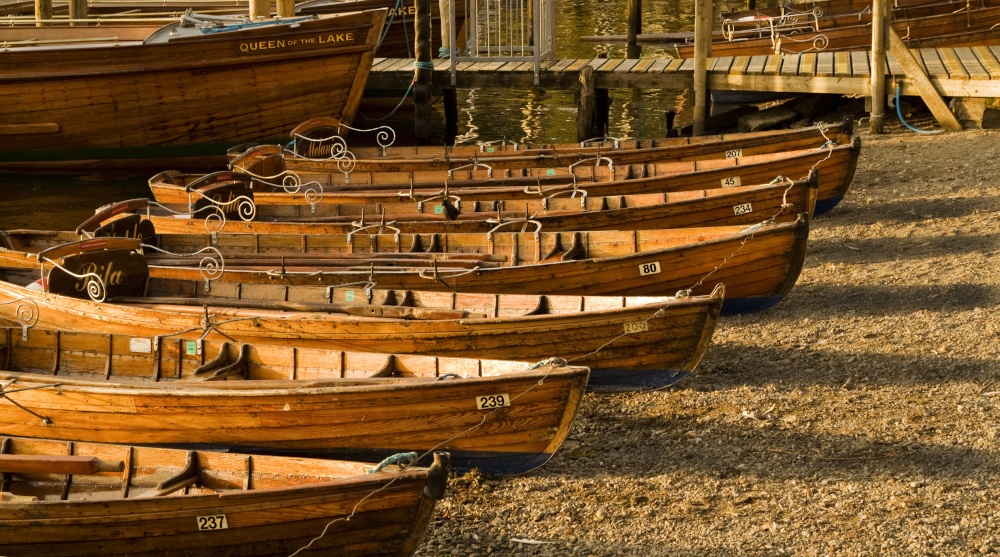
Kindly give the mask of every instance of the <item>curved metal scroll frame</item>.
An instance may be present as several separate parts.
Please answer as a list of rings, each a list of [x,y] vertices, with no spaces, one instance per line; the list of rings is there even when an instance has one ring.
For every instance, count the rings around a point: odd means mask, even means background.
[[[38,323],[40,310],[37,303],[34,299],[22,296],[18,298],[0,303],[0,305],[6,305],[17,304],[14,309],[14,313],[17,322],[22,328],[22,341],[27,341],[28,337],[28,330]]]
[[[256,215],[256,205],[252,199],[244,195],[240,195],[236,198],[225,203],[219,202],[208,197],[203,196],[210,204],[196,210],[192,210],[188,215],[193,218],[200,213],[207,213],[204,219],[204,226],[207,232],[212,233],[222,232],[227,222],[226,211],[232,207],[236,207],[236,212],[240,219],[245,222],[253,221]],[[175,211],[171,211],[168,207],[167,210],[177,214],[185,214]]]
[[[207,294],[210,290],[210,283],[222,277],[225,270],[225,263],[223,255],[217,248],[209,246],[192,253],[184,254],[174,253],[149,244],[140,244],[144,251],[148,249],[176,257],[195,257],[204,252],[210,252],[211,255],[204,255],[199,262],[197,269],[205,281],[205,291]]]
[[[105,301],[107,294],[107,288],[102,278],[96,272],[91,272],[80,274],[75,273],[67,269],[55,261],[47,257],[41,256],[41,276],[45,278],[45,263],[48,262],[54,267],[75,278],[86,280],[84,288],[89,298],[94,302],[101,303]]]
[[[274,175],[268,175],[258,174],[242,166],[238,166],[238,170],[250,176],[262,184],[282,191],[289,194],[303,193],[305,201],[310,204],[312,212],[316,211],[315,207],[322,201],[324,193],[323,185],[315,179],[304,183],[301,177],[294,171],[286,169]],[[294,153],[287,150],[283,153]]]
[[[295,134],[294,141],[303,141],[311,143],[317,143],[330,142],[329,155],[323,158],[309,157],[302,155],[295,151],[286,150],[293,158],[319,162],[335,161],[337,170],[343,174],[345,179],[345,183],[350,183],[349,177],[351,172],[355,169],[357,157],[349,150],[345,139],[338,135],[334,135],[318,139],[310,138],[300,134]]]

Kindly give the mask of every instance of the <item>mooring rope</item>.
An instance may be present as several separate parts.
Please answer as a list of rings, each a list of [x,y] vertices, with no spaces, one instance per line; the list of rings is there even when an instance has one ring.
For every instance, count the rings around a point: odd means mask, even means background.
[[[339,521],[348,521],[355,516],[359,507],[364,501],[389,487],[401,477],[402,473],[425,457],[433,453],[452,441],[465,435],[484,425],[489,418],[506,409],[509,405],[492,409],[484,414],[478,423],[441,442],[420,454],[406,464],[401,466],[398,475],[382,486],[361,498],[352,508],[350,514],[346,517],[333,519],[326,524],[320,534],[288,556],[294,557],[307,550],[316,542],[326,536],[331,526]],[[560,358],[550,358],[531,365],[527,369],[535,369],[545,366],[544,362],[552,362],[552,369],[547,372],[536,382],[521,392],[510,398],[510,403],[525,395],[544,383],[545,379],[554,371],[564,366],[565,361]]]

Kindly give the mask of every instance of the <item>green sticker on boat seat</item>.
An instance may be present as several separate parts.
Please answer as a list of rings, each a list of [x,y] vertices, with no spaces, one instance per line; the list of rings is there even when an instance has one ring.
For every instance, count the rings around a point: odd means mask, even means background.
[[[353,302],[354,300],[354,290],[350,290],[345,293],[345,300],[348,302]]]
[[[554,176],[555,174],[555,169],[549,168],[546,172],[548,176]]]
[[[188,341],[185,344],[185,350],[187,355],[193,355],[197,354],[197,346],[196,342]]]

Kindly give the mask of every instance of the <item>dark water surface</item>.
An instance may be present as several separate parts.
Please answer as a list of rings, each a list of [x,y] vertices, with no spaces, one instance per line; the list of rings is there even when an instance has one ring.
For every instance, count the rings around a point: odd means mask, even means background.
[[[92,214],[97,207],[111,202],[149,196],[145,175],[107,179],[94,176],[0,176],[0,229],[72,229]],[[522,142],[572,142],[576,140],[576,110],[572,91],[546,90],[478,90],[458,90],[459,123],[456,143],[466,144],[503,139]],[[559,0],[556,5],[556,58],[590,58],[606,52],[609,57],[624,57],[625,45],[602,45],[577,41],[578,37],[587,35],[624,34],[626,30],[626,3],[601,0]],[[684,91],[620,89],[611,91],[609,134],[616,137],[656,137],[665,135],[665,115],[669,110],[678,112],[676,125],[690,123],[690,104]],[[693,27],[693,0],[643,0],[643,33],[690,31]],[[390,125],[399,132],[398,143],[405,144],[413,134],[412,112],[401,110],[386,120],[380,120],[397,104],[391,99],[386,103],[362,108],[356,125],[367,127],[382,124]],[[438,104],[434,126],[437,138],[444,135],[444,117]],[[644,47],[642,57],[661,57],[666,52],[663,48]],[[716,0],[716,11],[728,6],[729,2]]]

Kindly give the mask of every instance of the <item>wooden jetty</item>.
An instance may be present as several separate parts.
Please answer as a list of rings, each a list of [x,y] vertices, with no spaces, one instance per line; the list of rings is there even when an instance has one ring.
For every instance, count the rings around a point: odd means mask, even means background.
[[[872,68],[870,53],[863,51],[711,58],[708,73],[709,87],[714,90],[778,91],[796,93],[826,93],[848,95],[870,95]],[[639,59],[594,58],[552,60],[543,63],[539,87],[568,89],[579,86],[579,77],[584,68],[592,68],[594,88],[684,89],[693,86],[694,59],[643,58]],[[950,48],[925,48],[911,50],[920,68],[944,97],[1000,97],[1000,45]],[[457,88],[533,88],[533,68],[527,63],[460,63]],[[404,89],[413,78],[412,60],[376,58],[367,85],[369,89]],[[908,96],[920,94],[903,67],[891,53],[886,55],[888,75],[901,79],[901,95]],[[436,60],[432,87],[439,89],[452,87],[448,74],[449,60]]]

